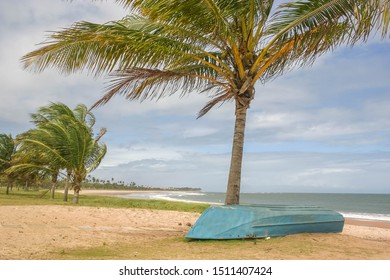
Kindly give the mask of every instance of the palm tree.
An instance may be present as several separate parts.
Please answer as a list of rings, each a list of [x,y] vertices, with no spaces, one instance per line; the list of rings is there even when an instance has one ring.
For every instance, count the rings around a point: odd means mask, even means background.
[[[88,174],[97,168],[104,157],[106,153],[106,144],[101,144],[93,138],[90,129],[84,125],[80,127],[78,122],[76,122],[68,128],[67,132],[69,136],[69,143],[66,148],[65,155],[72,169],[72,183],[74,191],[73,203],[78,203],[79,199],[79,194],[82,182],[83,182]]]
[[[20,152],[28,155],[33,154],[37,156],[33,158],[40,158],[40,162],[38,163],[32,161],[16,164],[9,169],[8,172],[15,173],[37,172],[37,170],[45,174],[50,174],[52,178],[52,193],[53,195],[58,176],[62,170],[67,179],[67,185],[71,181],[75,193],[73,202],[78,204],[81,185],[88,174],[98,167],[106,152],[106,145],[98,142],[93,137],[91,121],[86,122],[86,116],[94,120],[93,114],[89,112],[84,105],[78,105],[74,111],[70,110],[66,105],[59,103],[53,103],[47,107],[42,107],[37,114],[32,115],[34,123],[38,126],[18,136],[18,140],[20,143]],[[67,189],[65,189],[64,200],[67,200]]]
[[[310,65],[316,58],[340,45],[350,45],[367,40],[370,34],[379,30],[387,38],[390,18],[390,0],[308,0],[288,2],[277,6],[273,0],[242,0],[238,1],[222,0],[116,0],[132,13],[120,20],[102,24],[86,22],[77,22],[71,27],[52,34],[42,47],[23,56],[24,67],[37,71],[53,66],[67,73],[85,69],[95,74],[110,73],[110,86],[107,92],[94,106],[105,104],[115,95],[123,95],[130,100],[158,99],[173,94],[184,95],[193,92],[208,94],[212,99],[200,110],[198,117],[205,115],[215,105],[230,101],[235,101],[235,124],[231,160],[225,204],[238,204],[241,184],[241,170],[247,110],[255,96],[255,84],[260,81],[264,83],[295,67]]]
[[[12,176],[9,176],[11,175],[5,173],[5,169],[6,170],[11,166],[11,162],[12,158],[15,154],[16,150],[16,146],[14,140],[11,135],[4,134],[0,134],[0,177],[5,177],[7,184],[6,189],[6,193],[8,196],[12,183]]]
[[[72,127],[74,121],[81,122],[82,126],[86,126],[92,134],[92,129],[95,123],[95,117],[87,108],[84,104],[77,105],[75,109],[71,110],[69,107],[62,103],[50,103],[50,105],[46,106],[40,108],[36,114],[32,114],[31,116],[35,125],[40,128],[44,128],[53,121],[61,119],[65,122],[65,119],[71,120],[69,124],[64,123],[64,127],[59,130],[60,134],[60,137],[56,139],[61,142],[66,132],[66,127]],[[67,163],[61,162],[60,165],[65,163],[66,173],[66,180],[63,200],[66,201],[68,200],[68,192],[70,183],[72,176],[72,167]],[[99,134],[95,140],[97,143],[105,133],[107,129],[102,128]],[[60,166],[52,170],[58,175],[58,172],[54,171],[58,168],[62,168]],[[57,180],[53,181],[53,187]],[[54,147],[57,145],[51,145]]]
[[[17,142],[19,143],[19,147],[13,159],[11,167],[6,172],[13,175],[18,178],[37,176],[40,178],[51,178],[50,198],[54,199],[55,190],[60,172],[64,165],[63,161],[59,161],[60,157],[55,147],[58,143],[54,143],[55,139],[51,134],[50,130],[44,129],[32,129],[17,136]]]

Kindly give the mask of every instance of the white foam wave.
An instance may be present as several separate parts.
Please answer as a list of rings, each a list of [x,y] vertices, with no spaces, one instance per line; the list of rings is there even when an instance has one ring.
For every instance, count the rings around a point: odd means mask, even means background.
[[[341,212],[342,215],[346,218],[360,219],[367,220],[390,221],[390,214],[386,214],[368,213],[353,213]]]

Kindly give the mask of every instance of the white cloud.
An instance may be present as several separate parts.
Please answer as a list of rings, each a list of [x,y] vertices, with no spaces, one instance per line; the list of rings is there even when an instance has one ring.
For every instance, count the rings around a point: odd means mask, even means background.
[[[242,184],[242,192],[249,192],[342,192],[389,193],[388,187],[390,162],[390,154],[347,154],[339,153],[335,154],[315,153],[247,153],[245,157]],[[114,174],[117,180],[133,181],[147,185],[170,187],[188,186],[195,187],[200,187],[208,191],[225,191],[230,154],[180,153],[180,160],[159,159],[152,159],[136,160],[116,166],[100,168],[94,172],[98,177],[109,178]]]
[[[173,161],[180,160],[182,157],[180,153],[168,147],[148,146],[134,146],[127,148],[113,147],[109,149],[109,154],[105,158],[102,163],[102,167],[112,166],[116,166],[129,163],[130,162],[148,160],[169,161]]]
[[[211,127],[203,127],[197,126],[199,127],[193,127],[185,129],[184,129],[183,133],[183,137],[186,138],[192,138],[208,136],[213,134],[217,132],[217,130]]]
[[[297,116],[292,114],[284,113],[270,113],[268,114],[264,112],[260,113],[254,113],[248,125],[249,128],[252,129],[273,128],[288,127],[292,125],[297,123],[302,118],[297,118]]]

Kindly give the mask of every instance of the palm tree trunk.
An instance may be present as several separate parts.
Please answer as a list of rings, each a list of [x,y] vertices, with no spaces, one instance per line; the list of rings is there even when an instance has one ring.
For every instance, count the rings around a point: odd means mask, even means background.
[[[55,193],[56,183],[52,183],[50,191],[50,199],[54,199]]]
[[[7,196],[9,193],[9,191],[11,187],[11,183],[8,179],[7,181],[6,192]]]
[[[225,203],[228,205],[239,204],[240,191],[241,177],[241,173],[243,154],[244,139],[245,133],[246,118],[248,106],[241,106],[237,103],[235,113],[236,117],[231,158],[230,168]]]
[[[72,202],[74,204],[78,204],[79,202],[79,193],[80,189],[78,188],[77,190],[75,187],[74,192],[74,194]]]
[[[54,199],[56,186],[57,184],[57,179],[58,173],[54,173],[52,176],[52,183],[50,191],[50,199]]]
[[[72,203],[77,204],[79,203],[79,196],[80,186],[80,182],[76,182],[78,181],[74,182],[74,194],[73,198]]]
[[[67,201],[68,199],[68,195],[70,180],[70,175],[72,175],[68,173],[67,176],[66,183],[65,181],[64,194],[63,201]]]

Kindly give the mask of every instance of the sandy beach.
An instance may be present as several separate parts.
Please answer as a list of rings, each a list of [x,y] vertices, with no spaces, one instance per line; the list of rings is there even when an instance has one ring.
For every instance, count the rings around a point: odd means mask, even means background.
[[[117,256],[117,258],[134,259],[262,259],[390,259],[390,223],[379,221],[357,220],[347,219],[342,234],[302,234],[278,238],[268,243],[262,240],[256,243],[257,248],[253,248],[249,242],[233,243],[237,251],[228,248],[229,242],[213,244],[185,241],[183,237],[191,225],[199,218],[199,213],[138,209],[123,209],[88,207],[62,206],[0,206],[0,259],[57,259],[60,253],[78,249],[85,249],[102,246],[107,246],[111,248],[127,246],[135,252],[146,246],[151,248],[148,254]],[[310,250],[295,247],[284,252],[284,244],[307,244]],[[110,195],[114,192],[90,191],[83,191],[83,194],[91,194]],[[211,246],[217,246],[219,253],[206,251]],[[173,253],[169,253],[163,246],[168,246]],[[244,250],[247,254],[243,254],[239,250]],[[116,258],[115,255],[106,258]],[[275,250],[279,246],[282,250]],[[171,246],[177,246],[176,250]]]

